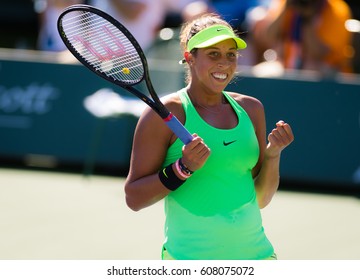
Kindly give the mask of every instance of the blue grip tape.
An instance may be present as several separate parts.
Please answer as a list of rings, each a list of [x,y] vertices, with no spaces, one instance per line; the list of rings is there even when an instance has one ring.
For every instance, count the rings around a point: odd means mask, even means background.
[[[189,132],[183,125],[174,115],[170,113],[170,115],[165,119],[164,120],[167,125],[183,143],[186,144],[190,143],[192,141],[193,137]]]

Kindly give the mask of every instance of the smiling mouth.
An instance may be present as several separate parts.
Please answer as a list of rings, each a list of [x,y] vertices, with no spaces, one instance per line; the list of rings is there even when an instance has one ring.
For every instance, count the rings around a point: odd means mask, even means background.
[[[212,76],[217,79],[222,80],[226,80],[228,76],[227,74],[223,73],[213,73]]]

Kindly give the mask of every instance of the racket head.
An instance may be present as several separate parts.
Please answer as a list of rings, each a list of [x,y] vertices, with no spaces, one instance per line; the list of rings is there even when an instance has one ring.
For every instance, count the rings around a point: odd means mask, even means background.
[[[58,32],[64,43],[72,54],[84,65],[101,77],[125,88],[140,83],[143,79],[148,77],[148,68],[145,56],[138,42],[128,30],[122,24],[106,13],[91,6],[79,4],[70,6],[63,11],[59,17],[57,22]]]

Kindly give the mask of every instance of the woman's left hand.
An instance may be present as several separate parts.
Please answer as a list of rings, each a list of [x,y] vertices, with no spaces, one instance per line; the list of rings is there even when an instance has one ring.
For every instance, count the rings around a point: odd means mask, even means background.
[[[268,136],[268,144],[266,149],[266,153],[265,157],[272,158],[280,156],[281,151],[294,141],[294,136],[291,128],[290,125],[281,120],[276,123],[276,128],[274,128]]]

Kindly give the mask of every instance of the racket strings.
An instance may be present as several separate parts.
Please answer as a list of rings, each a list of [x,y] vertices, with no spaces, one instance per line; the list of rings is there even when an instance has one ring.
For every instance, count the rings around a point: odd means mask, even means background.
[[[126,84],[135,84],[141,81],[144,75],[144,69],[142,61],[137,51],[126,35],[111,23],[98,15],[83,11],[74,11],[65,15],[62,20],[62,24],[64,32],[68,41],[76,52],[94,68],[107,76]]]

